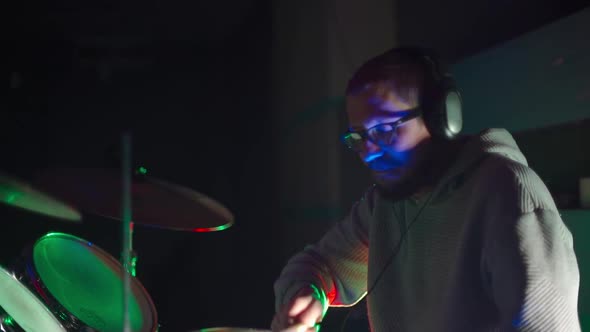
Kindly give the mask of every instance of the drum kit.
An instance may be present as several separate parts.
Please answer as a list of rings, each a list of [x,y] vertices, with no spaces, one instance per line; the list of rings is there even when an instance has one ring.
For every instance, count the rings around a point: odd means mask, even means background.
[[[234,224],[233,214],[218,202],[194,190],[149,176],[144,166],[132,170],[129,158],[124,158],[121,170],[60,168],[46,169],[36,174],[31,181],[24,181],[8,174],[0,174],[0,202],[11,207],[46,216],[69,223],[83,223],[82,211],[99,215],[123,224],[123,247],[120,261],[90,241],[65,233],[48,233],[37,239],[9,266],[0,266],[0,332],[56,332],[87,331],[116,332],[154,332],[166,329],[159,326],[156,308],[150,296],[135,275],[136,253],[132,247],[134,224],[165,229],[198,232],[208,232],[224,230]],[[209,328],[196,331],[263,331],[254,329],[228,328]],[[163,206],[176,213],[162,213]]]

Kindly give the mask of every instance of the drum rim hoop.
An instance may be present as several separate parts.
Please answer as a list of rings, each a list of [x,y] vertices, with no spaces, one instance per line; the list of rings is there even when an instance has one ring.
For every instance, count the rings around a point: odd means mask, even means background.
[[[9,278],[13,280],[21,286],[25,291],[25,292],[29,293],[36,303],[40,305],[43,311],[47,313],[50,317],[57,325],[57,327],[61,328],[63,332],[67,332],[67,330],[62,323],[59,318],[55,316],[54,312],[48,307],[38,295],[29,288],[27,284],[18,279],[14,270],[8,269],[0,264],[0,273],[6,274]],[[1,310],[14,319],[13,313],[8,312],[5,307],[2,307]],[[15,318],[15,322],[19,325]]]
[[[86,327],[93,328],[74,315],[61,304],[53,295],[49,290],[41,278],[41,276],[35,265],[34,258],[34,250],[39,243],[45,240],[53,238],[59,238],[76,242],[91,248],[107,259],[116,266],[123,268],[119,261],[107,252],[92,242],[71,234],[60,232],[49,232],[39,238],[26,248],[23,254],[25,271],[24,273],[27,284],[33,287],[32,292],[39,297],[41,302],[43,302],[58,319],[62,318],[64,322],[73,325],[74,328]],[[149,327],[150,331],[156,331],[158,327],[158,314],[154,303],[150,295],[140,281],[135,277],[131,276],[132,288],[136,288],[143,296],[146,302],[147,307],[150,309],[152,318]],[[38,294],[35,288],[40,288],[44,294]]]

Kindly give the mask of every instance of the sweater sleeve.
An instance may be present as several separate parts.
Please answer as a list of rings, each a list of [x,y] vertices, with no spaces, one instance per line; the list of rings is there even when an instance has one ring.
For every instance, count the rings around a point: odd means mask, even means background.
[[[498,220],[492,227],[484,253],[485,266],[492,297],[502,321],[502,331],[537,331],[570,332],[580,331],[577,309],[579,282],[579,272],[576,258],[573,249],[573,240],[571,234],[561,219],[557,211],[553,209],[536,209],[511,220]]]
[[[360,201],[354,204],[348,216],[336,224],[316,243],[308,246],[289,260],[274,285],[276,309],[289,302],[292,298],[301,288],[311,285],[315,286],[325,293],[330,306],[341,306],[352,305],[362,299],[366,291],[366,287],[368,255],[368,225],[372,207],[373,191],[369,190]]]

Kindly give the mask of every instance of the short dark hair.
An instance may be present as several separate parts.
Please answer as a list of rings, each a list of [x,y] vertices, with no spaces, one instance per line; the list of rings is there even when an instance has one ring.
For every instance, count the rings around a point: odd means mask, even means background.
[[[437,53],[432,49],[414,46],[404,46],[391,49],[368,60],[357,69],[347,84],[346,91],[347,95],[355,94],[364,88],[367,84],[379,82],[387,82],[393,86],[402,97],[406,97],[411,93],[412,89],[417,88],[419,92],[427,80],[434,79],[432,75],[442,75],[446,74],[446,70],[441,61]]]

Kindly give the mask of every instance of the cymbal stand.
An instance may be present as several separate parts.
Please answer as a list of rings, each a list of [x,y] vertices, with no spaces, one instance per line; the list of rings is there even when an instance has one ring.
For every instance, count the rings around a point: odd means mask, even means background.
[[[131,276],[135,276],[135,269],[136,255],[133,254],[132,243],[133,230],[132,213],[132,202],[131,183],[132,179],[131,137],[130,133],[124,133],[122,137],[122,148],[123,152],[122,165],[122,208],[123,234],[121,262],[125,270],[123,274],[124,276],[124,286],[123,299],[124,321],[123,332],[131,332],[130,316]]]

